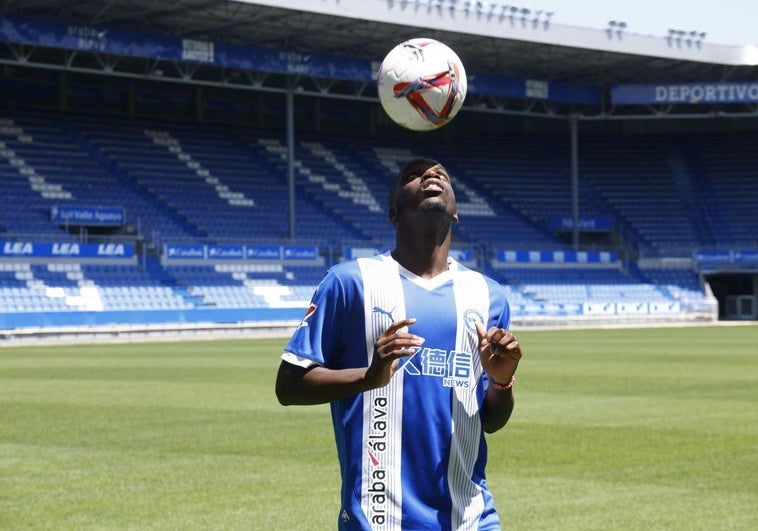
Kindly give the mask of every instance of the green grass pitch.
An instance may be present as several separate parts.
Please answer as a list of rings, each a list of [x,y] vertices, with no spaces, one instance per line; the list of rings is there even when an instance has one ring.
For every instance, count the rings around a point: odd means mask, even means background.
[[[338,509],[339,477],[327,406],[282,408],[277,402],[272,388],[284,339],[102,345],[0,348],[0,529],[243,529],[290,530],[335,529]],[[517,376],[515,413],[506,429],[489,437],[490,457],[488,479],[506,530],[758,530],[758,326],[610,330],[528,331],[518,333],[525,353]]]

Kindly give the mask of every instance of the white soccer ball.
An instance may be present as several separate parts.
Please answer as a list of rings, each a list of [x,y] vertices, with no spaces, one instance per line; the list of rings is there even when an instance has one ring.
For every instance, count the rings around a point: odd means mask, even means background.
[[[431,38],[414,38],[399,44],[388,53],[381,64],[378,75],[378,94],[382,107],[391,119],[402,127],[416,131],[426,131],[436,129],[449,123],[457,114],[465,100],[467,89],[467,80],[464,66],[455,52],[445,44]]]

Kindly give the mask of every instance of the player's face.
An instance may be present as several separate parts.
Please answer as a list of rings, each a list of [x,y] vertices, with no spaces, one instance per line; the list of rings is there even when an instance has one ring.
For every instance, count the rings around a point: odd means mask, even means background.
[[[453,220],[457,221],[455,197],[450,176],[447,171],[441,164],[428,160],[420,160],[407,166],[400,180],[397,185],[395,207],[397,212],[408,210],[417,210],[423,212],[443,212],[448,214]]]

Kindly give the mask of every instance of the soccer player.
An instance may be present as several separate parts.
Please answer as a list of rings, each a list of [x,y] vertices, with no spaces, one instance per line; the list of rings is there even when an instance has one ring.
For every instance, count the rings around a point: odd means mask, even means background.
[[[330,403],[342,481],[338,529],[500,529],[500,521],[484,476],[488,450],[484,435],[504,427],[513,409],[513,376],[522,353],[518,341],[509,330],[509,307],[502,287],[493,280],[467,268],[449,257],[452,224],[458,221],[451,178],[445,168],[435,160],[420,158],[407,162],[392,185],[389,203],[389,217],[396,229],[396,243],[393,252],[341,263],[331,268],[315,292],[305,316],[285,347],[276,382],[276,395],[283,405]]]

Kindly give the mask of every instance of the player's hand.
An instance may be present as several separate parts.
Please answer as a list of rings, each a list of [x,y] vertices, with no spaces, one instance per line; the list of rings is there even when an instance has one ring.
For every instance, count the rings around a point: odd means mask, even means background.
[[[365,382],[368,389],[382,387],[388,384],[399,363],[400,358],[413,355],[417,347],[424,343],[424,339],[408,332],[407,327],[415,323],[416,319],[411,318],[401,320],[391,325],[377,340],[374,346],[372,361],[365,375]]]
[[[518,341],[513,333],[507,330],[493,326],[487,331],[482,324],[475,323],[479,342],[479,351],[482,365],[489,375],[490,379],[502,384],[507,384],[513,376],[515,372],[522,355],[521,349]]]

